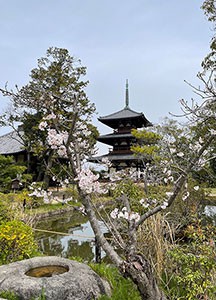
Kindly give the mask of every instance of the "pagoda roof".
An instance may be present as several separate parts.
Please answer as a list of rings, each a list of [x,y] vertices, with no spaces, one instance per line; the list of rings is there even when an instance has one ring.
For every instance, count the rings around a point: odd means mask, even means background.
[[[113,143],[116,139],[120,140],[118,139],[131,139],[135,137],[130,133],[111,133],[113,134],[108,134],[99,136],[97,140],[100,142],[111,145],[113,145]]]
[[[24,151],[24,147],[22,141],[22,140],[16,130],[11,132],[0,136],[0,154],[4,155],[9,154],[7,155],[12,154],[19,153]]]
[[[151,122],[149,122],[143,113],[139,113],[130,109],[129,107],[125,107],[125,108],[121,110],[106,116],[100,117],[97,119],[101,122],[110,127],[115,129],[116,128],[119,126],[119,121],[122,120],[131,119],[136,124],[137,128],[152,126]]]
[[[98,118],[100,119],[103,120],[112,119],[110,120],[117,119],[121,119],[139,117],[143,115],[142,113],[139,113],[132,110],[128,107],[125,107],[125,108],[119,111],[108,115],[103,117]]]

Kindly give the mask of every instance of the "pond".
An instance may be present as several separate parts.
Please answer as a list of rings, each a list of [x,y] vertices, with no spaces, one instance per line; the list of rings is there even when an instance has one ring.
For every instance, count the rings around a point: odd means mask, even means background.
[[[216,225],[216,206],[212,205],[208,205],[206,206],[205,206],[204,210],[204,214],[211,219],[214,225]]]
[[[67,258],[77,257],[81,257],[85,261],[90,261],[95,260],[95,239],[93,231],[87,218],[79,213],[80,212],[74,212],[66,213],[59,216],[50,217],[39,221],[35,227],[38,229],[47,230],[44,232],[36,231],[36,239],[38,243],[40,249],[43,254],[48,255],[61,256]],[[216,223],[216,206],[209,206],[209,205],[204,208],[204,214],[212,220],[215,225]],[[108,232],[104,224],[101,221],[100,225],[103,232],[106,233]],[[102,251],[102,258],[104,254]]]
[[[58,216],[50,217],[40,221],[36,224],[35,228],[45,230],[44,232],[36,231],[35,234],[40,250],[43,254],[48,255],[61,256],[66,258],[79,257],[86,261],[90,261],[95,260],[95,239],[93,231],[89,222],[87,218],[83,216],[78,212],[71,212]],[[106,233],[107,229],[101,221],[100,225],[103,232]]]

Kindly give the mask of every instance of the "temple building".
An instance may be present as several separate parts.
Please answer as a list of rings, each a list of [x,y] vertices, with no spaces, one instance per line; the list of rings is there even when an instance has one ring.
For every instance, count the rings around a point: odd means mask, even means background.
[[[111,147],[108,153],[104,155],[96,157],[90,159],[90,161],[95,162],[101,162],[103,158],[109,159],[112,163],[112,167],[118,170],[125,168],[132,167],[139,169],[143,167],[142,161],[137,157],[134,154],[131,150],[131,145],[137,142],[136,138],[132,135],[131,130],[145,127],[152,126],[151,122],[145,117],[143,113],[139,113],[130,109],[129,104],[129,99],[128,80],[126,83],[125,106],[122,110],[116,112],[109,115],[97,118],[99,121],[104,124],[111,128],[112,128],[113,132],[105,135],[101,135],[98,137],[98,141],[107,145]]]
[[[0,137],[0,154],[6,156],[13,156],[16,162],[23,162],[27,160],[27,153],[24,147],[22,139],[23,132],[19,131],[13,131],[11,132],[10,132],[1,136]]]

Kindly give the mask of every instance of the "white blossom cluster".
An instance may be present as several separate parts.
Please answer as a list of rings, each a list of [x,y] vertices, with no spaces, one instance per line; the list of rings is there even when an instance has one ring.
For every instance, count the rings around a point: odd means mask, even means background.
[[[139,202],[144,208],[148,208],[148,207],[157,203],[157,200],[155,199],[142,198]]]
[[[52,193],[53,192],[44,190],[40,187],[35,187],[35,183],[33,182],[31,186],[28,188],[33,191],[27,195],[31,197],[43,198],[44,203],[48,204],[49,202],[50,204],[51,200],[53,200]]]
[[[216,130],[214,129],[209,129],[210,134],[212,135],[216,135]]]
[[[73,135],[77,138],[79,138],[81,136],[86,138],[87,137],[90,135],[91,135],[91,131],[90,131],[85,123],[81,121],[77,121],[75,128],[75,135]]]
[[[89,194],[94,193],[103,194],[107,192],[107,190],[102,187],[98,180],[99,179],[99,175],[97,174],[96,176],[88,167],[87,169],[83,169],[80,171],[78,173],[76,180],[78,180],[79,187],[86,193]]]
[[[39,125],[39,130],[47,132],[47,142],[50,147],[55,150],[60,157],[67,157],[68,153],[65,146],[68,140],[69,136],[67,131],[62,130],[60,131],[53,128],[53,124],[60,120],[64,127],[65,126],[62,114],[58,116],[52,113],[43,118]],[[67,146],[70,154],[76,160],[75,153],[79,153],[80,158],[84,159],[85,153],[89,152],[90,148],[89,147],[89,143],[88,139],[91,134],[91,132],[88,128],[87,124],[85,120],[78,120],[75,125],[73,131],[73,135],[74,136],[70,137],[71,141]]]
[[[47,115],[42,119],[44,120],[40,122],[39,127],[39,129],[42,131],[46,131],[44,130],[48,129],[48,122],[46,121],[52,120],[57,118],[57,117],[54,113],[50,113],[52,114]]]
[[[57,149],[62,146],[67,142],[68,137],[68,133],[65,131],[59,133],[54,129],[48,129],[48,133],[47,140],[48,144],[50,145],[52,149]]]
[[[164,176],[164,181],[165,183],[172,182],[174,181],[174,177],[172,175],[172,171],[166,167],[163,169],[163,173],[165,177]]]
[[[102,163],[107,169],[107,170],[111,167],[112,163],[111,162],[107,157],[103,157],[102,159]]]
[[[140,214],[136,212],[130,212],[130,213],[128,212],[126,207],[124,207],[120,210],[117,208],[116,207],[113,211],[112,210],[110,214],[111,218],[115,219],[119,219],[122,218],[129,221],[135,220],[133,221],[138,222],[140,219]]]
[[[45,131],[48,126],[48,123],[46,121],[42,121],[42,123],[41,121],[38,127],[41,131]]]

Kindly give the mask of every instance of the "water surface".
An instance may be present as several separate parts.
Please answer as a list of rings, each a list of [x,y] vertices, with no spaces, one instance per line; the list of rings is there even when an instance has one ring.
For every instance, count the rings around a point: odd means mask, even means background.
[[[79,257],[83,258],[85,260],[90,261],[94,260],[95,254],[95,239],[93,231],[87,218],[83,216],[78,212],[71,212],[58,216],[50,217],[40,221],[38,223],[35,227],[39,229],[53,231],[53,233],[45,232],[40,232],[36,231],[36,239],[38,243],[39,247],[43,254],[48,255],[62,256],[66,258]],[[103,232],[107,232],[107,229],[101,221],[100,225]],[[66,235],[62,234],[65,233]]]

